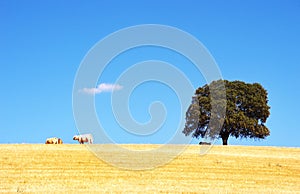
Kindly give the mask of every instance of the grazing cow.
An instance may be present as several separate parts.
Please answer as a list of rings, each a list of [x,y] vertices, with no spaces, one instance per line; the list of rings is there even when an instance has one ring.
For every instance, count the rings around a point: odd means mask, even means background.
[[[73,138],[73,140],[79,140],[77,141],[81,144],[84,144],[86,142],[89,144],[93,144],[93,138],[92,134],[83,134],[81,135],[75,135]]]
[[[211,145],[211,143],[207,142],[199,142],[199,145]]]
[[[50,138],[47,138],[45,144],[63,144],[63,142],[60,138],[54,137]]]

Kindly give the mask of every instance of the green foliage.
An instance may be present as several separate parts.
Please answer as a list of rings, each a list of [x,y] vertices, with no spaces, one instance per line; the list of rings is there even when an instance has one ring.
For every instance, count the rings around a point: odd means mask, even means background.
[[[269,116],[270,115],[267,96],[267,92],[259,83],[250,84],[240,81],[228,81],[218,80],[197,89],[192,103],[189,107],[186,113],[186,123],[183,132],[186,136],[192,134],[192,136],[197,138],[201,137],[222,138],[224,145],[227,145],[227,141],[229,136],[245,138],[264,138],[270,134],[269,130],[264,124]],[[219,88],[223,85],[225,85],[226,91],[226,98]],[[226,111],[223,115],[221,110],[225,110],[226,105]]]

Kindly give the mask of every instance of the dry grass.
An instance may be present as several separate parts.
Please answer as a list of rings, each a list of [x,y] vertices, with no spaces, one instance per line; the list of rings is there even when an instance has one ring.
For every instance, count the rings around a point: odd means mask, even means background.
[[[100,160],[83,145],[47,145],[38,144],[34,145],[0,145],[0,192],[58,192],[82,192],[86,193],[113,192],[146,193],[170,192],[219,193],[300,193],[300,148],[259,147],[227,146],[215,146],[205,155],[199,156],[200,146],[196,145],[188,147],[183,153],[167,164],[150,170],[139,171],[119,169]],[[104,154],[110,154],[116,164],[130,162],[132,158],[119,158],[122,154],[112,150],[112,145],[100,145]],[[156,145],[128,145],[129,149],[151,149]],[[143,162],[158,160],[165,152],[158,153],[156,157],[143,157]],[[176,149],[176,145],[166,148],[171,152]]]

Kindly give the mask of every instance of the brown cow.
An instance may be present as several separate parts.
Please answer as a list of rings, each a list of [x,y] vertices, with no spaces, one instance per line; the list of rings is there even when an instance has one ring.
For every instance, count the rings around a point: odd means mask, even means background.
[[[63,144],[63,143],[62,139],[55,137],[51,137],[53,138],[47,138],[45,144]]]

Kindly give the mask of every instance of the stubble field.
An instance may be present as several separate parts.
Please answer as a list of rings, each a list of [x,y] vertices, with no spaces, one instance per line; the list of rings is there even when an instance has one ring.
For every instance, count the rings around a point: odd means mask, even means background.
[[[148,170],[138,170],[120,169],[99,159],[84,145],[74,145],[70,144],[58,145],[28,144],[11,144],[9,145],[0,145],[0,192],[38,192],[43,193],[47,192],[74,193],[124,192],[131,193],[179,193],[183,192],[198,193],[300,193],[300,148],[259,147],[241,146],[214,146],[206,155],[200,155],[200,145],[188,146],[185,151],[165,165]],[[113,145],[102,145],[103,154],[110,155],[115,160],[113,164],[124,163],[132,163],[133,158],[119,157],[123,154],[115,151]],[[157,160],[167,152],[177,150],[178,146],[172,145],[160,153],[159,149],[156,157],[143,157],[141,162],[149,162]],[[153,149],[159,145],[125,145],[131,149]]]

